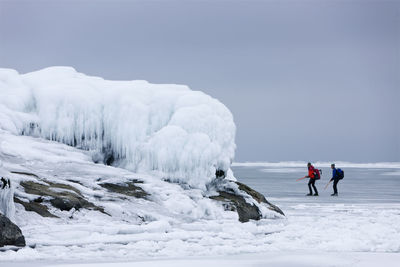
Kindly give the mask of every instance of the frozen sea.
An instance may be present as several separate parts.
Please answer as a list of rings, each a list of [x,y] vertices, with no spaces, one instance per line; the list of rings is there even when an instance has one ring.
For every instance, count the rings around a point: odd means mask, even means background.
[[[284,250],[306,249],[310,248],[319,251],[342,251],[400,253],[400,173],[398,168],[391,168],[384,165],[372,168],[364,167],[338,167],[344,169],[345,177],[338,184],[339,197],[330,196],[333,192],[332,183],[324,190],[331,177],[331,168],[317,166],[322,172],[322,178],[315,183],[319,192],[319,196],[305,196],[308,192],[308,179],[297,181],[295,180],[306,175],[306,167],[246,166],[238,166],[234,167],[235,174],[240,180],[264,194],[268,200],[277,205],[284,211],[287,217],[288,223],[279,233],[272,236],[270,241],[275,244],[277,248]]]
[[[325,191],[324,188],[330,178],[331,168],[316,166],[322,170],[322,179],[316,182],[319,193],[319,197],[310,197],[304,196],[308,193],[307,180],[295,181],[306,174],[306,166],[258,165],[254,164],[250,166],[237,164],[233,168],[234,174],[239,180],[265,195],[268,200],[281,208],[286,214],[286,220],[271,220],[266,228],[271,230],[266,232],[258,250],[253,254],[182,256],[149,258],[125,262],[120,257],[115,261],[97,262],[91,258],[86,261],[60,262],[39,261],[33,262],[5,262],[0,266],[19,266],[98,267],[163,266],[256,266],[279,266],[283,267],[294,266],[397,266],[400,261],[400,166],[341,167],[345,172],[345,177],[338,185],[339,197],[331,197],[332,183]],[[229,242],[222,241],[225,245],[229,246]]]
[[[338,168],[342,168],[345,173],[345,178],[338,183],[339,197],[331,197],[330,195],[333,191],[331,183],[326,190],[324,188],[332,176],[331,168],[314,166],[322,170],[322,178],[315,183],[320,194],[318,197],[304,197],[308,192],[308,178],[296,182],[296,178],[300,178],[307,174],[307,167],[290,167],[240,166],[234,166],[233,169],[238,180],[254,188],[265,195],[267,198],[287,212],[301,204],[320,205],[324,206],[329,205],[369,205],[386,204],[391,205],[400,203],[400,170],[396,168],[368,168],[352,167],[344,168],[339,165]]]

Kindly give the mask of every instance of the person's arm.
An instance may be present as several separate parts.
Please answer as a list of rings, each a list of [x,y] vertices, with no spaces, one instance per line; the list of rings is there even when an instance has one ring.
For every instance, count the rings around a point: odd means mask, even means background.
[[[312,179],[314,178],[314,169],[312,166],[310,169],[309,167],[309,172],[308,177]]]
[[[332,174],[332,178],[329,180],[332,181],[335,179],[336,175],[336,169],[333,169]]]

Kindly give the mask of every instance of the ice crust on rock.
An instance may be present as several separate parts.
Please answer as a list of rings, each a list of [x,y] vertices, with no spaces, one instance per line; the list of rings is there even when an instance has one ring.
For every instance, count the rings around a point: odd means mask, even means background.
[[[229,171],[235,149],[235,126],[231,112],[219,101],[199,91],[192,91],[187,86],[170,84],[151,84],[145,81],[111,81],[96,77],[87,76],[69,67],[53,67],[21,75],[12,69],[0,69],[0,128],[15,134],[23,134],[41,137],[92,151],[95,158],[102,159],[99,153],[115,160],[116,165],[138,172],[155,172],[160,176],[174,181],[186,183],[194,187],[203,188],[214,176],[216,168]]]

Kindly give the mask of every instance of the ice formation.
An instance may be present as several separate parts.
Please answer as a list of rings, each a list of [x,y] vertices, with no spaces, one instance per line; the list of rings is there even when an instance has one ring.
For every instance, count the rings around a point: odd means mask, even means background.
[[[102,160],[138,172],[153,172],[164,178],[174,181],[183,182],[195,187],[203,188],[206,183],[212,180],[217,169],[229,171],[235,149],[235,126],[231,112],[219,101],[201,92],[190,90],[187,86],[168,84],[151,84],[145,81],[111,81],[96,77],[87,76],[69,67],[53,67],[21,75],[12,69],[0,69],[0,128],[14,134],[22,134],[36,136],[60,142],[91,151],[95,160]]]
[[[14,199],[14,189],[12,185],[11,187],[11,182],[8,186],[8,184],[4,185],[2,181],[0,181],[0,214],[4,214],[6,216],[12,221],[14,221],[15,211],[15,207],[13,197]],[[4,170],[3,169],[3,164],[1,160],[0,161],[0,178],[1,178],[5,177],[6,181],[8,180],[7,175],[8,177],[8,173]]]
[[[14,221],[15,211],[15,207],[13,198],[14,196],[14,188],[11,187],[11,188],[0,189],[0,214],[4,214],[6,216],[12,221]],[[1,182],[0,184],[1,186]]]

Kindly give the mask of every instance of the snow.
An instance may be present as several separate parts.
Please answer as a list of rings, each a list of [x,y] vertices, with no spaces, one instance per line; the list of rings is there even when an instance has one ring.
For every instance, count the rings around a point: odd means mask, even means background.
[[[58,262],[44,261],[16,262],[5,262],[7,267],[137,267],[157,267],[161,266],[168,267],[184,267],[188,266],[197,267],[202,267],[206,266],[215,267],[228,267],[232,266],[245,267],[263,266],[286,267],[322,267],[326,266],[345,267],[351,266],[358,267],[374,267],[382,265],[389,267],[397,267],[400,257],[400,253],[374,253],[352,252],[320,252],[298,251],[296,252],[272,252],[211,257],[207,256],[201,257],[179,258],[167,259],[152,259],[133,261],[121,261],[99,262],[92,261],[90,264],[86,261],[62,263]]]
[[[169,267],[187,267],[185,266],[200,267],[208,266],[217,267],[229,267],[233,266],[242,267],[267,266],[284,267],[309,267],[333,266],[375,267],[381,265],[389,267],[393,267],[397,266],[400,259],[400,254],[374,253],[329,253],[325,252],[319,253],[312,253],[304,251],[294,253],[281,253],[273,252],[260,254],[242,255],[235,255],[227,257],[209,257],[186,259],[176,259],[148,261],[126,262],[99,263],[48,265],[50,267],[133,267],[137,266],[144,267],[156,267],[160,266]]]
[[[235,127],[231,112],[219,101],[201,92],[190,90],[187,86],[170,84],[151,84],[145,81],[110,81],[97,77],[86,76],[69,67],[53,67],[22,75],[12,69],[0,69],[0,128],[15,134],[21,134],[37,136],[71,145],[91,151],[94,158],[100,160],[111,155],[116,159],[115,165],[129,169],[135,172],[146,172],[153,171],[157,174],[172,181],[187,183],[191,186],[204,189],[206,183],[210,182],[215,175],[216,169],[229,170],[235,152]]]
[[[7,263],[53,261],[94,262],[112,262],[116,267],[115,259],[141,263],[146,259],[148,266],[159,263],[182,265],[188,261],[197,264],[207,264],[211,261],[222,265],[231,263],[230,257],[237,254],[244,267],[257,262],[269,264],[274,257],[281,266],[294,266],[293,262],[297,259],[306,266],[322,262],[322,255],[334,255],[329,258],[340,257],[334,261],[347,263],[357,261],[354,253],[363,253],[361,259],[375,255],[400,255],[400,197],[399,192],[400,176],[384,175],[396,169],[345,168],[346,176],[339,184],[339,197],[333,198],[329,196],[331,188],[325,192],[322,188],[330,174],[324,168],[322,178],[317,184],[321,195],[317,198],[305,198],[306,183],[294,182],[302,174],[300,168],[294,167],[300,173],[292,172],[290,167],[282,167],[281,171],[265,172],[266,167],[234,167],[235,175],[243,182],[265,194],[267,199],[284,210],[287,218],[265,219],[240,224],[236,213],[224,211],[222,207],[204,196],[212,193],[194,188],[185,188],[178,184],[170,183],[151,175],[93,163],[89,153],[63,144],[27,136],[16,136],[0,130],[0,158],[3,163],[3,169],[16,186],[22,181],[48,181],[73,185],[94,204],[103,207],[110,216],[93,210],[61,211],[50,207],[50,211],[61,218],[44,218],[32,212],[25,211],[19,203],[15,205],[16,211],[15,222],[22,228],[28,247],[16,251],[8,250],[0,254],[0,261]],[[102,182],[122,183],[130,179],[138,179],[144,181],[140,186],[151,195],[148,199],[122,198],[101,188],[98,184]],[[15,195],[22,198],[27,194],[18,185],[15,189]],[[33,176],[16,174],[10,171],[35,173],[40,179]],[[247,257],[247,253],[255,254],[258,258]],[[272,254],[277,256],[270,258],[261,258]],[[26,147],[27,153],[22,153],[22,147]]]

